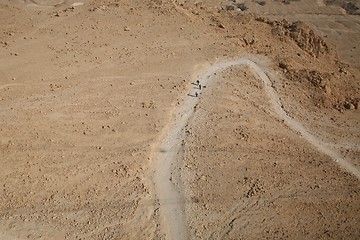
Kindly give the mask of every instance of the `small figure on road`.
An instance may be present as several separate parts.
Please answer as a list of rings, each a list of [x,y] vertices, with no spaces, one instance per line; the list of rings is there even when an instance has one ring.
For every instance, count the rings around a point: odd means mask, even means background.
[[[197,79],[196,84],[199,85],[200,83],[199,79],[198,81]]]
[[[199,90],[203,89],[202,88],[202,85],[200,83],[199,85]]]
[[[195,93],[195,97],[198,97],[198,93],[196,91]]]

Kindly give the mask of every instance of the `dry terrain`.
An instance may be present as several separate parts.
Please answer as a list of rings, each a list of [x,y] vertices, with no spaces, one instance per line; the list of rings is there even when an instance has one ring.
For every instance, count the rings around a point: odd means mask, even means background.
[[[360,239],[360,45],[360,18],[358,1],[322,0],[169,1],[165,0],[0,0],[0,239],[316,239]]]

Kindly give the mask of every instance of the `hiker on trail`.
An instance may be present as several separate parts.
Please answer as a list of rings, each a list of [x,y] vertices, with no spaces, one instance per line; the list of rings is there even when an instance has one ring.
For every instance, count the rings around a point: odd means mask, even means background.
[[[199,80],[197,80],[196,83],[198,86],[200,84]]]
[[[199,85],[199,90],[203,89],[202,88],[202,85],[200,83]]]
[[[196,91],[195,93],[195,97],[198,97],[198,93]]]

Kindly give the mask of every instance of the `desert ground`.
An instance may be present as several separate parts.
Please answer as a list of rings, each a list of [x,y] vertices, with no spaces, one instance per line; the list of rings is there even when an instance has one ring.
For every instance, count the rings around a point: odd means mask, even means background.
[[[193,1],[173,0],[0,0],[0,239],[360,239],[360,3],[355,0],[271,0]]]

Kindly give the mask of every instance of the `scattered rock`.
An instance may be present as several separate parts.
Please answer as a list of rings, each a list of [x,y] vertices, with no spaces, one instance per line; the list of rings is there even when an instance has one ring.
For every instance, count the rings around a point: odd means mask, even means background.
[[[103,5],[89,9],[90,12],[99,11],[108,11],[111,9],[109,7],[105,5]]]
[[[247,198],[253,197],[255,195],[259,193],[265,192],[264,191],[263,187],[259,180],[256,180],[256,181],[252,183],[246,195]]]
[[[315,57],[318,57],[322,55],[330,53],[330,48],[326,43],[321,37],[316,35],[314,31],[306,24],[300,21],[292,23],[285,21],[287,20],[277,21],[269,21],[271,20],[261,18],[260,20],[265,22],[273,27],[272,32],[273,35],[278,37],[281,41],[285,41],[289,38],[296,42],[297,45],[303,50]]]
[[[360,8],[358,7],[359,5],[360,7],[360,3],[355,3],[345,1],[342,5],[342,7],[346,12],[347,14],[356,15],[360,15]],[[355,4],[358,4],[358,6],[357,5]]]

